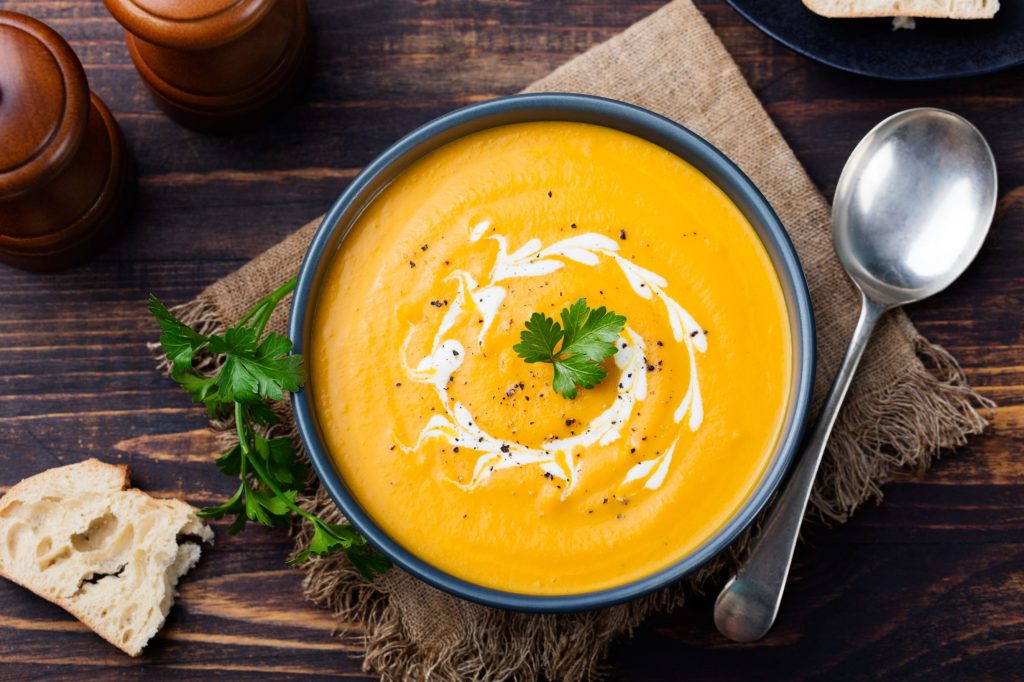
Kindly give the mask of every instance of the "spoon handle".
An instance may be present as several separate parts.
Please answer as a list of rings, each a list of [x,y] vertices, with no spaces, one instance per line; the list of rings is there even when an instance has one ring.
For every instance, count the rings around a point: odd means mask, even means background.
[[[875,325],[888,307],[870,300],[862,294],[862,305],[859,319],[846,354],[824,406],[783,490],[779,495],[748,555],[734,577],[724,586],[715,603],[714,616],[716,626],[721,633],[730,639],[741,642],[755,641],[763,637],[771,627],[778,611],[802,521],[820,463],[839,410]]]

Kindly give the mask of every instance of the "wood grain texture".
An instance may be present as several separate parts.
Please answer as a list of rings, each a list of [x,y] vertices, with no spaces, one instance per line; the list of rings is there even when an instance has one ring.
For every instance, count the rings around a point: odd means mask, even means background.
[[[43,468],[92,456],[131,464],[139,487],[201,504],[221,499],[232,488],[209,461],[215,446],[186,395],[155,373],[145,347],[155,334],[144,303],[148,292],[181,303],[325,209],[362,165],[403,133],[439,114],[466,103],[511,93],[657,8],[661,2],[507,0],[310,0],[320,48],[313,77],[300,101],[263,130],[224,139],[186,131],[163,116],[134,72],[118,26],[95,0],[0,0],[0,6],[42,18],[68,39],[84,63],[91,85],[117,116],[138,162],[141,194],[129,230],[96,263],[60,275],[38,276],[0,268],[0,490]],[[950,290],[909,312],[922,331],[958,356],[975,386],[1000,403],[990,432],[921,476],[910,473],[887,485],[885,506],[865,509],[844,527],[811,530],[802,545],[778,625],[762,644],[738,645],[721,639],[711,625],[710,597],[672,615],[654,619],[613,650],[609,663],[612,679],[1014,679],[1024,660],[1024,130],[1024,70],[944,83],[890,84],[839,73],[793,54],[756,31],[719,0],[698,1],[816,183],[830,196],[846,157],[861,136],[884,116],[912,106],[939,105],[964,114],[980,127],[996,153],[1001,183],[998,218],[975,266]],[[217,544],[185,582],[166,629],[138,661],[120,655],[61,611],[6,582],[0,584],[0,678],[361,678],[351,646],[331,637],[331,618],[301,601],[299,573],[283,566],[290,541],[274,531],[253,528],[231,539],[218,524]]]

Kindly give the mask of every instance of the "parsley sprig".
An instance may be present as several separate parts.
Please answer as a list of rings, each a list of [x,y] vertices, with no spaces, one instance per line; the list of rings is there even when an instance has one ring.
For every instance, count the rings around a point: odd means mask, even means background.
[[[604,379],[607,373],[600,363],[617,352],[615,341],[624,328],[626,318],[602,307],[595,309],[588,308],[585,298],[581,298],[560,312],[561,324],[541,312],[535,312],[525,324],[525,330],[520,333],[520,342],[513,347],[517,354],[528,363],[548,362],[554,366],[553,389],[567,398],[574,399],[577,395],[577,387],[591,388]]]
[[[264,330],[279,302],[296,287],[294,278],[263,299],[235,325],[220,334],[201,334],[175,317],[154,295],[149,296],[150,310],[162,330],[160,342],[170,362],[172,378],[191,394],[194,403],[203,403],[212,419],[233,416],[239,442],[215,460],[222,473],[241,479],[238,488],[225,503],[200,510],[201,517],[220,519],[227,515],[236,516],[227,531],[233,535],[243,531],[248,520],[272,527],[287,527],[295,515],[311,523],[314,532],[310,543],[288,562],[297,565],[313,555],[325,555],[343,550],[365,578],[389,569],[390,561],[373,551],[364,538],[348,524],[329,523],[299,507],[295,500],[309,475],[308,467],[298,459],[290,437],[265,437],[266,428],[280,421],[267,402],[282,399],[285,391],[296,391],[304,384],[303,357],[291,354],[292,343],[286,336]],[[202,351],[225,356],[222,364],[213,374],[199,373],[194,366],[194,359]]]

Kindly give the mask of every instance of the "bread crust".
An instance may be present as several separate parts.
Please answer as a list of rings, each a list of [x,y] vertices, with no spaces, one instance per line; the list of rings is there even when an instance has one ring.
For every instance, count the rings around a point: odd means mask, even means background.
[[[894,1],[890,3],[888,8],[880,6],[873,8],[855,0],[802,0],[804,5],[813,12],[828,18],[872,18],[889,17],[942,18],[966,20],[983,19],[992,19],[999,9],[999,4],[996,0],[987,7],[978,7],[973,4],[961,4],[951,12],[946,10],[926,7],[915,7],[916,3],[905,0],[901,3]],[[903,8],[892,7],[903,4]]]
[[[23,479],[9,489],[0,499],[0,512],[4,511],[14,500],[26,496],[26,492],[38,485],[44,485],[48,487],[56,487],[61,490],[67,489],[66,482],[71,478],[82,482],[91,481],[93,476],[109,481],[111,485],[103,488],[112,492],[126,490],[130,485],[130,467],[126,464],[107,464],[93,457],[78,463],[52,468]]]

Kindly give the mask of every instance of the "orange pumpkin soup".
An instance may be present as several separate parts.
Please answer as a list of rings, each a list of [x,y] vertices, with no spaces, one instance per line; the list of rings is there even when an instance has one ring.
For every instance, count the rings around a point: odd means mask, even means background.
[[[758,484],[782,430],[791,383],[792,344],[781,285],[761,241],[736,206],[702,173],[665,149],[626,133],[583,123],[547,122],[503,126],[467,136],[432,152],[401,173],[360,215],[328,267],[317,301],[310,352],[310,385],[325,444],[353,496],[388,535],[429,564],[478,585],[525,594],[574,594],[622,585],[666,567],[703,544],[733,515]],[[552,317],[580,297],[627,317],[603,382],[570,400],[552,390],[552,365],[526,363],[513,351],[525,323],[536,310]]]

